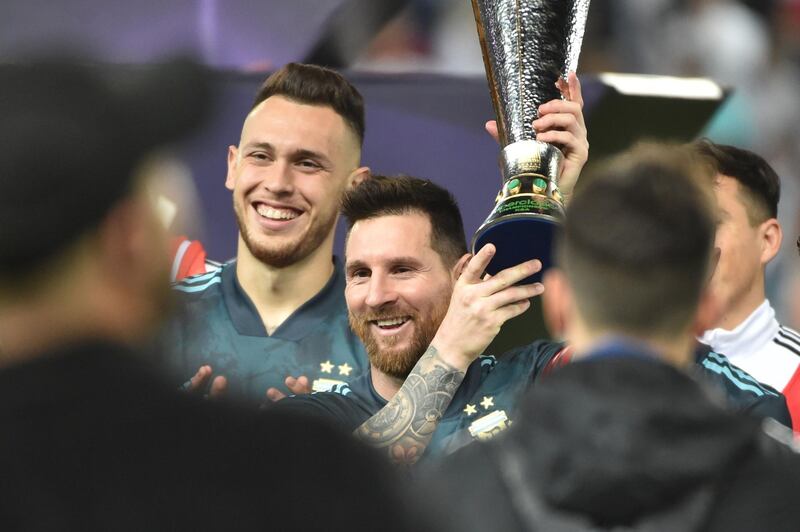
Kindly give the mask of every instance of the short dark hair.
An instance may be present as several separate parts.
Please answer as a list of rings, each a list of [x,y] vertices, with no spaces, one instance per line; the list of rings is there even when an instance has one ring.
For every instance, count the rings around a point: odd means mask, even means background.
[[[328,106],[341,116],[358,138],[359,145],[363,144],[365,132],[365,116],[363,98],[357,89],[338,72],[321,66],[297,63],[289,63],[269,76],[264,82],[257,93],[252,108],[254,108],[271,96],[282,96],[302,104]]]
[[[770,218],[776,218],[780,196],[780,181],[779,177],[772,167],[760,156],[748,150],[728,145],[717,144],[705,138],[695,141],[692,145],[696,152],[708,161],[716,173],[731,177],[739,183],[747,210],[749,220],[752,225],[757,225]]]
[[[576,304],[590,326],[649,336],[664,337],[678,332],[692,317],[707,277],[716,228],[710,177],[697,175],[702,170],[688,149],[675,146],[650,144],[638,146],[600,166],[584,187],[576,193],[568,208],[562,234],[558,246],[558,256],[575,294]]]
[[[453,266],[467,251],[466,241],[462,218],[457,203],[451,193],[429,180],[406,176],[391,177],[375,175],[345,193],[342,202],[342,212],[348,223],[348,234],[356,222],[382,216],[407,214],[411,212],[418,212],[427,216],[431,224],[431,246],[440,256],[446,265]]]

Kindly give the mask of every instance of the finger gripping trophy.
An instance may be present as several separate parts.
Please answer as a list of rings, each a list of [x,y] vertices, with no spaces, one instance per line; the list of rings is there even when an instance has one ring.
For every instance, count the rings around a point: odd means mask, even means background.
[[[532,123],[538,116],[538,106],[561,96],[555,82],[576,68],[589,7],[589,0],[472,0],[473,7],[502,148],[500,159],[503,183],[493,210],[474,235],[472,243],[473,254],[489,242],[498,249],[486,271],[492,274],[535,257],[542,261],[544,271],[551,263],[551,250],[554,231],[564,216],[564,206],[558,183],[564,156],[556,146],[538,141]],[[525,283],[540,280],[538,274],[521,281]]]

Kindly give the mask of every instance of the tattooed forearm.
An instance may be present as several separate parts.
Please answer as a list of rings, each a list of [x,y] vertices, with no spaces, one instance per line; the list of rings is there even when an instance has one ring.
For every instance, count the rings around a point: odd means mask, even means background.
[[[435,348],[431,346],[419,360],[401,388],[385,407],[355,430],[359,438],[376,447],[386,449],[390,459],[394,462],[404,464],[413,464],[420,458],[431,438],[438,424],[464,377],[465,373],[450,365],[442,359]]]

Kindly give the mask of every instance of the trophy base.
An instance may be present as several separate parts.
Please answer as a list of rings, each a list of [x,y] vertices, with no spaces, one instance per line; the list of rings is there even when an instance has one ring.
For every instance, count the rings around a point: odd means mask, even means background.
[[[494,244],[496,248],[496,253],[487,267],[486,272],[491,275],[495,275],[504,269],[512,267],[531,259],[539,259],[542,263],[542,269],[534,275],[522,280],[517,284],[527,284],[535,282],[541,282],[542,274],[552,263],[552,244],[556,229],[560,225],[560,221],[555,217],[543,214],[526,213],[507,215],[491,221],[480,227],[473,237],[472,252],[475,253],[488,243]]]

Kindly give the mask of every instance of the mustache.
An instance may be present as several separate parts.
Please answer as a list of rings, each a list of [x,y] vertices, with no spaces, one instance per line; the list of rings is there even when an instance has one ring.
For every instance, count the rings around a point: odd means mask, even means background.
[[[380,312],[369,312],[361,314],[357,314],[350,313],[350,320],[362,323],[397,318],[407,317],[411,319],[416,318],[416,313],[399,309],[388,309]]]

